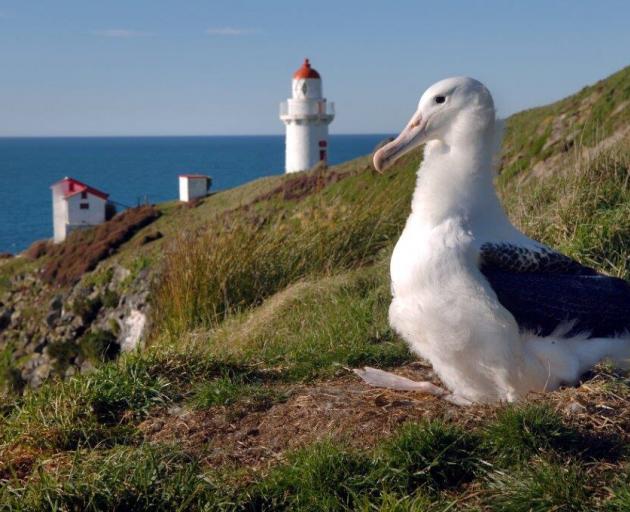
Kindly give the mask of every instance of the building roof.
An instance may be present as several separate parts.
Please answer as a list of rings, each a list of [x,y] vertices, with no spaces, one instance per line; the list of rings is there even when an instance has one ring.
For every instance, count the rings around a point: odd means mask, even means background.
[[[206,175],[198,174],[180,174],[179,177],[187,178],[192,179],[199,179],[203,178],[206,179],[210,179],[210,177]]]
[[[308,58],[306,58],[302,66],[294,73],[293,78],[296,79],[321,79],[320,74],[316,70],[311,67],[310,62]]]
[[[52,187],[56,185],[63,184],[63,197],[68,198],[82,192],[86,192],[105,200],[109,197],[109,194],[103,192],[73,178],[69,177],[64,177],[63,179],[50,186]]]

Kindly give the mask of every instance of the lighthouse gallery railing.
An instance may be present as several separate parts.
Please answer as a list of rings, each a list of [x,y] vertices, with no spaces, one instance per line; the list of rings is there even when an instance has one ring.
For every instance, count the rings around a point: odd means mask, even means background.
[[[312,101],[296,100],[290,100],[280,103],[280,117],[323,116],[335,116],[334,102],[328,102],[325,100]]]

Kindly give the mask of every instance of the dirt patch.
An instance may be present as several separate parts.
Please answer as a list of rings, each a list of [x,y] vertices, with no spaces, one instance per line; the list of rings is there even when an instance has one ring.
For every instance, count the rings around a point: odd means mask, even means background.
[[[408,421],[440,419],[454,422],[467,428],[473,428],[495,417],[501,406],[476,406],[461,408],[435,397],[415,392],[404,392],[369,387],[353,376],[349,375],[336,380],[287,388],[288,399],[265,410],[250,410],[246,407],[216,407],[201,411],[188,410],[177,407],[157,414],[143,422],[139,427],[148,442],[176,443],[182,448],[198,454],[211,467],[227,464],[262,469],[282,460],[286,451],[302,447],[319,440],[330,438],[358,448],[369,448],[390,435],[402,424]],[[630,400],[611,391],[609,384],[618,380],[619,376],[600,373],[578,388],[570,388],[551,393],[531,395],[529,402],[547,402],[564,416],[570,424],[592,437],[630,439]],[[439,385],[430,367],[418,361],[395,371],[415,380],[429,380]]]
[[[42,277],[46,282],[61,285],[71,284],[77,281],[86,272],[93,270],[100,261],[110,255],[121,245],[128,240],[139,230],[154,221],[160,216],[158,210],[152,206],[142,206],[126,210],[109,221],[89,229],[76,231],[70,234],[64,242],[54,245],[49,245],[46,251],[48,258],[43,268]]]
[[[24,257],[34,260],[38,259],[46,254],[52,247],[52,243],[47,240],[40,240],[34,242],[24,253]]]
[[[15,478],[21,480],[29,476],[37,460],[39,454],[30,448],[22,446],[16,446],[1,453],[0,462],[0,482]]]
[[[201,454],[208,465],[215,466],[226,464],[244,465],[255,468],[267,466],[282,459],[284,452],[327,438],[343,441],[354,447],[369,447],[388,436],[406,421],[450,417],[457,415],[473,420],[480,408],[462,409],[434,397],[417,393],[370,388],[352,375],[340,379],[309,385],[299,385],[286,390],[290,397],[285,402],[276,404],[266,411],[218,407],[203,411],[176,410],[174,414],[166,412],[143,422],[140,427],[148,441],[155,442],[176,442],[183,448]],[[413,363],[396,372],[418,380],[425,379],[435,380],[430,367],[421,363]]]
[[[260,195],[253,200],[252,204],[278,197],[284,200],[298,200],[320,191],[327,186],[352,175],[350,172],[341,173],[333,170],[329,171],[324,168],[318,168],[312,172],[306,173],[300,173],[296,177],[285,180],[280,185],[269,191]]]

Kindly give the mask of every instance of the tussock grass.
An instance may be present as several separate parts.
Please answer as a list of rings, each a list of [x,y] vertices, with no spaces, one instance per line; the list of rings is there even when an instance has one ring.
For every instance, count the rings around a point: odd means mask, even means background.
[[[323,193],[310,197],[288,212],[276,213],[258,213],[252,217],[234,215],[227,227],[218,221],[209,224],[207,231],[197,235],[186,235],[166,254],[162,279],[156,291],[156,306],[161,313],[158,319],[157,329],[177,335],[194,328],[215,326],[229,314],[257,306],[265,299],[292,283],[309,276],[323,276],[374,262],[381,250],[392,245],[402,228],[408,209],[410,188],[408,187],[414,165],[412,160],[409,167],[389,177],[349,178],[328,187]],[[398,198],[394,192],[405,190]]]
[[[292,454],[287,463],[276,468],[265,478],[246,493],[242,505],[245,510],[321,510],[337,511],[350,509],[357,495],[369,491],[369,478],[370,462],[367,457],[357,452],[348,451],[328,441],[319,443],[311,447]]]
[[[534,180],[525,184],[513,182],[501,190],[510,218],[531,237],[553,246],[584,263],[616,276],[630,278],[630,146],[626,143],[605,150],[592,157],[585,156],[579,148],[572,158],[572,165],[564,172],[555,174],[542,180]]]
[[[320,441],[289,454],[285,461],[265,472],[244,476],[240,470],[227,467],[218,472],[209,473],[201,467],[201,455],[186,454],[168,445],[140,446],[101,445],[97,450],[74,449],[55,462],[39,461],[34,472],[38,477],[27,482],[15,476],[6,480],[0,491],[0,498],[18,510],[37,510],[45,505],[60,510],[132,509],[137,510],[229,510],[248,511],[277,510],[313,511],[378,510],[406,511],[419,510],[451,510],[464,494],[475,488],[468,504],[488,510],[512,511],[541,510],[593,510],[601,494],[601,483],[589,483],[585,469],[571,460],[560,463],[552,443],[546,443],[548,451],[531,450],[532,442],[522,442],[522,436],[508,436],[522,450],[513,452],[515,463],[505,466],[505,452],[494,448],[506,440],[504,423],[515,423],[510,414],[510,420],[500,417],[474,429],[466,429],[446,421],[407,423],[394,435],[371,449],[352,449],[331,440]],[[570,430],[570,426],[561,427],[537,406],[522,406],[518,423],[541,424],[537,436],[544,437],[544,431]],[[613,490],[612,510],[622,510],[629,494],[622,481]]]
[[[132,440],[135,431],[125,422],[120,422],[125,413],[134,417],[142,417],[150,408],[162,403],[168,398],[168,381],[151,373],[150,365],[138,358],[129,358],[116,365],[112,364],[105,366],[94,373],[43,387],[40,391],[27,393],[0,425],[0,451],[18,443],[44,449],[67,450],[85,446],[93,447],[103,444],[127,443]]]
[[[206,349],[215,357],[222,359],[236,359],[250,364],[279,369],[284,380],[301,380],[334,375],[344,366],[374,365],[379,366],[399,365],[412,359],[406,345],[394,335],[387,322],[389,292],[384,261],[378,265],[355,270],[329,278],[303,282],[291,286],[256,310],[231,319],[208,335]]]
[[[572,512],[591,511],[595,508],[589,491],[589,483],[585,472],[577,464],[562,465],[545,462],[537,462],[531,465],[522,467],[513,472],[496,472],[490,479],[490,492],[486,499],[490,509],[499,512],[547,512],[552,510]]]
[[[593,147],[616,131],[627,127],[630,120],[630,65],[594,85],[586,87],[577,93],[552,104],[520,112],[507,119],[503,152],[503,162],[500,181],[504,185],[520,174],[526,172],[539,162],[552,156],[561,155],[574,146]]]
[[[532,456],[542,454],[556,448],[560,448],[569,443],[576,433],[565,425],[561,417],[546,404],[534,404],[526,406],[510,406],[499,412],[497,420],[488,425],[486,432],[486,449],[492,453],[495,460],[502,466],[519,465],[529,460]]]
[[[437,421],[420,424],[406,424],[395,437],[385,443],[375,460],[376,466],[374,474],[379,485],[390,491],[403,495],[411,494],[420,489],[433,492],[456,487],[473,479],[479,465],[479,438],[457,426]]]
[[[76,452],[74,456],[61,461],[57,467],[51,470],[40,466],[38,477],[26,485],[15,484],[0,487],[0,501],[2,509],[35,512],[46,510],[68,511],[72,510],[89,511],[118,510],[151,511],[196,510],[214,510],[223,508],[216,504],[212,484],[205,480],[198,461],[172,448],[137,447],[120,447],[104,452]]]

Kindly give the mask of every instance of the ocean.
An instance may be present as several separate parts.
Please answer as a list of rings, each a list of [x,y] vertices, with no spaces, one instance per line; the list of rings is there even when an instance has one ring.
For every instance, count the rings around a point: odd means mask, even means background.
[[[51,138],[0,138],[0,252],[19,253],[36,240],[50,238],[52,234],[52,213],[50,185],[65,176],[70,176],[110,194],[110,199],[122,205],[133,206],[146,201],[155,203],[176,199],[178,195],[178,173],[198,173],[210,175],[213,179],[212,191],[234,187],[262,176],[282,174],[284,169],[284,135],[272,136],[129,137]],[[330,164],[338,163],[370,153],[379,142],[388,136],[383,134],[368,135],[330,135]]]

